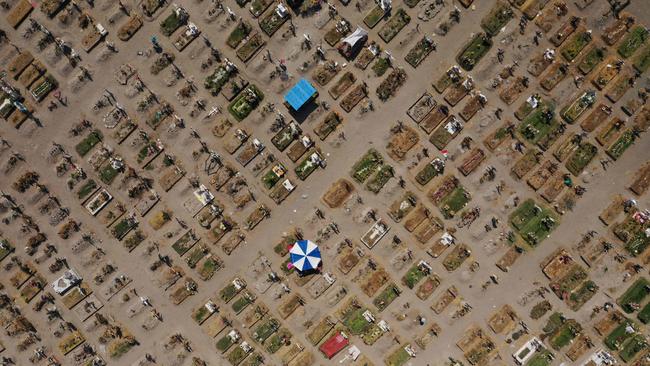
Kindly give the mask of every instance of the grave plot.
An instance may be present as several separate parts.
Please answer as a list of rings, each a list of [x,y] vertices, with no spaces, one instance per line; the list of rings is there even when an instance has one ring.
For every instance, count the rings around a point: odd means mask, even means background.
[[[611,46],[618,42],[635,23],[635,18],[627,13],[622,13],[614,22],[606,27],[603,32],[602,37],[607,45]]]
[[[402,366],[407,364],[411,359],[411,358],[415,357],[416,352],[412,349],[410,343],[402,347],[401,346],[386,357],[384,361],[386,365],[395,366]]]
[[[368,46],[362,49],[357,56],[354,65],[361,70],[365,70],[369,65],[377,56],[379,54],[380,50],[379,46],[373,41]]]
[[[352,298],[337,311],[337,316],[350,334],[361,337],[365,344],[371,345],[377,341],[383,334],[383,330],[376,324],[374,316],[367,307],[360,304],[356,298]]]
[[[527,70],[532,76],[538,77],[554,62],[555,58],[555,51],[548,49],[541,53],[536,55],[531,58],[528,65]]]
[[[584,55],[580,59],[577,64],[577,68],[583,75],[587,75],[597,67],[605,58],[607,54],[607,49],[604,47],[598,45],[594,45],[586,51]]]
[[[390,157],[397,161],[401,161],[405,158],[407,153],[419,142],[419,138],[417,132],[413,129],[407,126],[402,127],[397,129],[396,133],[392,133],[392,136],[386,148]]]
[[[442,122],[448,117],[450,112],[448,106],[441,104],[437,107],[430,113],[425,117],[419,125],[422,130],[424,130],[427,134],[431,134],[438,125]]]
[[[560,115],[567,123],[571,124],[578,120],[582,114],[592,107],[595,101],[596,95],[594,91],[588,90],[581,93],[576,97],[575,97],[571,103],[567,105],[560,111]]]
[[[616,301],[627,314],[632,313],[640,309],[645,299],[650,291],[650,283],[647,279],[642,277],[637,280],[628,287],[628,288]],[[647,320],[647,318],[643,320]]]
[[[407,114],[418,124],[437,106],[437,102],[433,98],[427,91],[407,110]]]
[[[396,284],[391,282],[374,298],[373,303],[378,310],[380,312],[386,309],[402,292]]]
[[[454,285],[448,288],[438,296],[431,306],[431,309],[437,314],[441,314],[448,305],[456,299],[458,295],[458,291]]]
[[[569,73],[569,65],[565,63],[561,62],[556,62],[551,65],[546,71],[540,79],[540,86],[544,89],[549,92],[553,90],[558,84],[564,80]]]
[[[367,89],[367,85],[363,82],[355,87],[341,100],[340,105],[343,110],[349,113],[359,103],[366,98],[368,93]]]
[[[628,128],[621,133],[619,138],[610,145],[606,152],[613,160],[618,160],[622,155],[635,141],[637,137],[633,128]]]
[[[636,172],[635,177],[629,188],[632,192],[638,196],[642,196],[646,192],[650,186],[650,163],[646,163]],[[0,254],[0,259],[2,256]]]
[[[608,119],[612,112],[612,108],[602,103],[601,103],[588,115],[587,115],[580,125],[582,129],[586,132],[592,132],[601,124]]]
[[[537,144],[542,139],[553,129],[555,129],[559,123],[554,116],[554,106],[551,104],[544,104],[533,110],[527,117],[526,116],[517,129],[518,134],[525,140],[533,144]]]
[[[591,42],[592,38],[591,32],[585,29],[579,29],[563,44],[559,51],[566,61],[570,62],[574,61],[583,49]]]
[[[547,237],[548,237],[557,225],[558,221],[557,217],[548,209],[535,203],[531,198],[521,203],[517,209],[510,215],[509,222],[522,239],[528,244],[533,247],[537,245]]]
[[[343,123],[343,119],[341,115],[335,111],[331,111],[331,112],[327,114],[321,122],[314,128],[314,132],[321,140],[325,140],[331,133],[335,131],[337,127]]]
[[[327,61],[317,67],[312,74],[312,78],[321,86],[325,86],[337,75],[341,68],[336,62],[332,61]]]
[[[601,146],[608,146],[618,138],[619,138],[625,126],[625,122],[619,118],[617,117],[611,119],[608,123],[604,125],[597,131],[596,140]]]
[[[617,51],[619,55],[626,59],[633,55],[637,49],[639,49],[646,41],[650,35],[648,31],[644,26],[640,25],[634,25],[618,45]]]
[[[554,350],[559,350],[570,344],[582,331],[581,325],[574,319],[568,319],[563,314],[556,312],[550,316],[546,324],[543,329],[544,335],[548,342]]]
[[[468,153],[461,163],[458,168],[461,173],[465,176],[467,176],[477,169],[486,157],[484,151],[479,148],[474,148]]]
[[[483,141],[484,145],[491,151],[495,151],[503,142],[514,136],[515,126],[511,122],[507,121],[499,127],[492,131]]]
[[[508,272],[510,268],[516,261],[521,255],[525,253],[525,251],[522,247],[513,244],[509,248],[496,263],[496,266],[504,272]]]
[[[461,132],[464,127],[463,123],[459,120],[453,115],[451,115],[441,124],[434,130],[429,139],[429,140],[434,146],[440,150],[442,150]]]
[[[271,37],[290,17],[287,9],[282,4],[278,4],[274,9],[270,11],[265,15],[259,18],[258,23],[260,27],[264,32],[267,36]]]
[[[443,174],[444,170],[444,163],[440,158],[436,158],[431,161],[425,163],[415,176],[415,180],[421,185],[423,186],[430,182],[434,178],[439,175]]]
[[[577,148],[568,159],[566,163],[566,167],[574,176],[578,176],[584,170],[597,154],[598,150],[595,146],[587,142],[585,142],[580,144]]]
[[[466,259],[470,257],[471,253],[469,247],[463,244],[457,244],[454,248],[444,259],[442,263],[447,271],[452,272],[459,268],[463,264]]]
[[[551,36],[550,41],[555,47],[558,47],[575,32],[577,28],[585,28],[581,25],[582,19],[572,16],[569,20],[561,25],[555,33]]]
[[[221,245],[222,250],[228,255],[232,254],[232,253],[245,239],[245,235],[243,231],[238,230],[230,234],[230,235]]]
[[[371,11],[367,13],[363,20],[364,24],[365,24],[371,29],[373,28],[385,17],[386,13],[384,9],[380,6],[378,5],[374,7],[373,7]]]
[[[474,89],[474,83],[472,78],[468,77],[456,83],[452,84],[450,89],[446,93],[444,97],[445,101],[453,107],[457,104]]]
[[[285,328],[281,328],[264,342],[264,347],[266,351],[270,354],[274,354],[280,350],[284,346],[291,343],[291,339],[293,335]],[[261,365],[264,359],[261,359],[257,364]]]
[[[477,33],[467,44],[458,55],[456,59],[459,65],[464,69],[468,71],[472,70],[475,66],[489,51],[492,45],[492,42],[488,35],[484,33]]]
[[[335,24],[325,33],[323,37],[328,44],[333,47],[342,39],[350,33],[351,27],[350,23],[345,19],[339,16],[334,17]]]
[[[452,66],[432,84],[434,88],[437,92],[441,94],[451,85],[463,82],[464,78],[462,75],[462,72],[458,66]]]
[[[581,142],[581,137],[577,134],[573,134],[575,135],[568,136],[555,148],[553,152],[553,156],[560,162],[562,162],[568,158],[572,153],[576,151]]]
[[[549,181],[545,186],[541,194],[542,198],[544,198],[548,203],[552,203],[559,195],[563,191],[566,186],[564,182],[564,177],[560,174],[555,174]]]
[[[479,326],[473,326],[466,330],[460,340],[456,344],[458,348],[462,351],[465,358],[466,358],[470,365],[479,365],[488,364],[490,360],[497,354],[496,346],[487,334]]]
[[[392,203],[389,208],[388,214],[395,222],[399,222],[405,217],[417,206],[418,200],[417,196],[411,192],[407,190],[401,198],[399,198]]]
[[[564,2],[559,2],[547,7],[541,10],[538,16],[534,20],[535,24],[545,33],[547,33],[551,31],[557,21],[558,21],[568,13],[568,9],[561,7]]]
[[[456,213],[463,209],[470,200],[471,196],[454,176],[446,176],[438,185],[427,194],[432,201],[440,210],[443,215],[446,219],[450,219],[454,217]]]
[[[600,90],[604,89],[609,83],[611,81],[621,72],[623,64],[622,60],[614,57],[610,57],[597,71],[593,76],[591,81],[594,86]]]
[[[528,78],[524,76],[525,77],[518,77],[511,81],[506,81],[500,88],[499,92],[499,96],[502,101],[508,105],[512,105],[527,88],[529,83]]]
[[[472,91],[470,94],[470,98],[463,107],[459,113],[459,114],[464,121],[467,122],[480,110],[486,106],[487,102],[487,98],[482,94],[478,91]]]
[[[647,131],[650,126],[650,106],[646,105],[643,106],[643,107],[635,117],[634,120],[634,127],[636,127],[639,131],[643,132]]]
[[[377,95],[381,101],[385,101],[394,96],[397,91],[406,81],[407,75],[405,71],[401,68],[394,68],[391,72],[379,85],[376,90]]]
[[[385,42],[388,43],[410,22],[411,18],[405,10],[398,8],[394,13],[390,19],[379,29],[378,34],[381,39]]]
[[[519,322],[519,318],[515,312],[509,304],[505,304],[493,313],[487,321],[488,325],[493,332],[497,334],[507,334],[516,327],[517,323]]]
[[[443,229],[443,225],[441,221],[436,216],[431,215],[427,217],[417,226],[413,232],[414,237],[417,239],[420,244],[424,244],[428,242],[437,232]]]
[[[635,72],[629,67],[625,67],[621,73],[617,76],[611,84],[607,87],[605,95],[610,102],[616,103],[625,95],[628,90],[632,88],[634,80],[634,76]]]
[[[575,362],[588,352],[594,347],[594,343],[591,338],[587,335],[583,334],[579,334],[576,338],[573,339],[570,346],[565,353],[571,361]]]
[[[256,32],[245,40],[243,44],[236,52],[237,57],[244,63],[248,62],[260,49],[266,45],[266,42],[260,34]]]
[[[557,141],[561,137],[563,136],[566,131],[566,126],[562,123],[554,124],[550,129],[547,134],[538,140],[537,146],[544,151],[548,151]]]
[[[644,231],[650,226],[648,222],[641,222],[635,218],[636,214],[636,210],[631,210],[626,216],[624,220],[614,225],[612,229],[614,234],[625,243],[626,250],[632,255],[637,256],[643,253],[650,244],[650,239],[644,235]]]
[[[635,70],[639,72],[639,73],[643,73],[647,71],[650,66],[650,43],[647,43],[635,54],[632,60],[632,64]]]
[[[405,57],[406,62],[414,68],[417,68],[424,59],[435,49],[435,45],[432,39],[427,36],[423,36],[423,38],[421,39],[410,49]]]
[[[348,90],[356,81],[356,76],[352,72],[348,71],[341,76],[337,81],[328,91],[331,97],[336,100]]]
[[[492,37],[496,36],[509,21],[514,17],[514,13],[512,9],[509,4],[504,1],[497,1],[488,14],[482,19],[480,24],[483,29],[488,35]]]
[[[237,121],[241,121],[247,117],[264,99],[264,94],[256,86],[251,84],[246,87],[228,106],[228,110]]]

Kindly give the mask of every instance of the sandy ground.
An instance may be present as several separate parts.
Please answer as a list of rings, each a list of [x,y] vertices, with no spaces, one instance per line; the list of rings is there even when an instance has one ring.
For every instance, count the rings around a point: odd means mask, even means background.
[[[544,324],[528,317],[534,299],[522,307],[520,297],[535,286],[548,284],[537,264],[558,247],[571,248],[588,229],[614,238],[596,218],[614,193],[631,194],[626,189],[639,165],[649,159],[650,140],[646,134],[605,172],[595,160],[579,180],[588,190],[573,211],[561,217],[561,225],[539,247],[521,257],[508,273],[502,273],[493,265],[507,249],[498,234],[504,232],[510,210],[503,207],[510,194],[542,200],[524,181],[514,180],[508,173],[513,160],[503,154],[491,154],[478,171],[465,178],[455,171],[456,161],[448,161],[447,171],[454,173],[473,196],[470,207],[482,207],[482,217],[468,229],[458,230],[457,239],[472,248],[472,257],[453,273],[446,272],[439,259],[431,259],[411,235],[387,217],[388,206],[403,193],[394,178],[377,196],[356,184],[363,203],[347,214],[344,209],[328,209],[319,199],[332,182],[349,175],[350,167],[370,146],[378,149],[406,182],[406,187],[432,208],[425,193],[438,182],[437,178],[422,189],[408,168],[424,146],[435,156],[440,155],[420,129],[420,143],[401,163],[389,159],[385,149],[393,125],[399,120],[414,127],[405,110],[427,89],[439,103],[443,97],[431,90],[431,82],[447,69],[470,33],[479,32],[479,21],[494,2],[481,0],[469,10],[462,9],[461,21],[446,37],[434,36],[439,47],[416,70],[404,62],[404,55],[422,34],[430,34],[439,21],[446,17],[452,5],[448,4],[436,19],[424,23],[415,19],[416,9],[408,10],[414,19],[388,46],[377,37],[378,26],[370,32],[370,39],[379,42],[408,73],[408,82],[386,103],[379,102],[374,91],[382,79],[374,76],[369,68],[363,72],[350,64],[344,67],[367,82],[376,111],[360,114],[359,107],[344,116],[343,126],[323,142],[317,142],[327,161],[327,168],[317,170],[304,183],[289,173],[299,186],[279,207],[269,199],[259,177],[254,177],[249,167],[243,169],[209,131],[216,119],[190,118],[191,105],[182,107],[175,94],[185,83],[184,79],[167,88],[165,80],[171,80],[170,67],[154,77],[148,70],[157,54],[150,54],[150,38],[156,34],[163,48],[176,54],[175,65],[198,85],[198,95],[207,101],[208,110],[220,105],[227,114],[224,96],[213,97],[200,85],[207,73],[199,67],[210,54],[200,37],[180,53],[173,48],[171,40],[159,34],[158,23],[168,15],[172,6],[159,10],[129,42],[118,41],[116,33],[125,16],[111,25],[107,18],[119,13],[117,2],[105,1],[88,12],[107,27],[119,53],[111,54],[102,43],[89,54],[81,51],[81,64],[92,73],[92,81],[80,86],[73,80],[79,69],[71,69],[66,60],[54,54],[52,45],[42,52],[37,52],[37,35],[25,40],[22,35],[30,22],[24,22],[17,31],[8,31],[9,39],[23,50],[30,50],[60,82],[67,104],[50,112],[46,109],[53,96],[37,105],[35,113],[43,126],[27,121],[18,131],[2,123],[0,133],[26,161],[0,180],[0,186],[24,205],[26,214],[32,215],[62,256],[90,282],[98,265],[82,266],[83,257],[72,254],[70,246],[81,234],[63,242],[26,194],[19,194],[8,186],[25,170],[35,170],[41,174],[41,181],[70,211],[71,217],[82,223],[81,232],[93,232],[106,254],[102,262],[110,262],[134,280],[130,286],[141,296],[147,296],[164,321],[150,332],[141,327],[145,314],[130,318],[127,310],[137,299],[124,304],[118,295],[106,303],[101,312],[113,316],[133,333],[141,344],[111,364],[134,365],[148,352],[164,365],[173,354],[162,349],[170,334],[181,332],[191,343],[194,355],[214,365],[227,363],[214,348],[215,340],[206,336],[190,318],[190,312],[215,295],[235,275],[254,283],[249,267],[259,252],[268,258],[277,272],[283,260],[271,248],[291,226],[301,227],[308,239],[331,222],[338,224],[341,233],[323,242],[324,270],[331,273],[367,306],[373,301],[334,266],[335,248],[345,237],[360,245],[359,237],[371,226],[352,219],[371,207],[392,226],[389,235],[367,254],[387,270],[397,284],[409,266],[394,271],[389,262],[397,251],[389,238],[396,234],[413,253],[415,260],[426,259],[442,279],[442,286],[424,303],[408,288],[392,305],[377,316],[391,324],[391,331],[369,348],[356,336],[350,340],[378,366],[397,345],[409,343],[426,329],[413,324],[418,313],[441,326],[443,333],[412,361],[412,365],[441,364],[449,357],[464,358],[455,343],[473,323],[487,329],[486,320],[499,305],[510,304],[536,335]],[[86,212],[46,158],[52,142],[63,144],[75,162],[97,180],[97,174],[73,150],[80,137],[70,137],[68,130],[84,116],[108,136],[101,119],[108,109],[95,113],[91,107],[107,88],[144,131],[163,142],[166,151],[206,185],[209,179],[203,169],[205,154],[196,159],[191,155],[201,147],[189,132],[194,129],[207,145],[239,169],[258,202],[271,207],[271,216],[246,235],[245,242],[228,257],[217,245],[210,249],[224,259],[225,267],[206,283],[169,247],[175,241],[164,234],[182,232],[175,220],[156,232],[147,223],[151,213],[139,221],[148,241],[129,254],[106,229]],[[233,24],[226,24],[224,14],[209,24],[203,15],[210,9],[210,2],[187,1],[182,4],[190,13],[190,18],[222,53],[238,65],[242,76],[262,89],[268,100],[288,116],[281,103],[284,90],[301,77],[311,78],[298,68],[313,52],[300,51],[301,33],[308,33],[316,42],[324,32],[313,27],[320,15],[293,19],[298,37],[282,38],[288,27],[287,23],[270,39],[264,35],[273,60],[284,59],[291,77],[286,83],[267,77],[273,66],[263,59],[263,50],[244,66],[224,42]],[[528,58],[549,46],[546,40],[534,51],[530,42],[536,28],[532,22],[521,36],[513,19],[497,37],[491,51],[470,74],[490,102],[448,146],[451,155],[460,155],[460,141],[468,135],[478,142],[499,123],[492,115],[497,106],[504,109],[504,119],[515,121],[511,111],[488,84],[501,67],[496,60],[496,48],[505,49],[505,65],[519,61],[518,75],[524,75]],[[188,127],[172,134],[162,125],[156,132],[144,124],[144,115],[135,110],[144,93],[136,96],[115,82],[114,71],[126,61],[135,67],[144,84],[161,99],[171,102]],[[143,253],[153,241],[192,277],[198,281],[198,292],[177,307],[155,283],[157,275],[146,269],[156,258]],[[552,294],[546,296],[556,309],[587,324],[592,307],[618,295],[625,287],[621,270],[610,254],[608,274],[591,271],[591,277],[600,285],[601,291],[576,314]],[[289,280],[291,291],[303,294],[307,304],[283,323],[316,359],[317,364],[335,364],[342,356],[328,362],[305,338],[303,321],[315,321],[335,311]],[[168,193],[153,183],[162,200],[151,212],[167,207],[205,239],[206,233],[181,205],[192,195],[188,180],[184,178]],[[258,109],[236,127],[243,127],[289,168],[294,165],[270,143],[272,116],[262,117]],[[473,310],[461,319],[451,319],[459,300],[437,316],[429,307],[444,289],[454,284]],[[52,330],[59,325],[23,304],[24,314],[35,324],[44,345],[61,359]],[[74,23],[66,26],[36,10],[30,15],[77,48],[82,34]],[[606,2],[599,0],[582,13],[570,4],[571,13],[584,17],[597,35],[601,33]],[[127,163],[136,167],[135,133],[120,146],[110,137],[105,140]],[[226,212],[241,223],[256,204],[250,204],[243,210],[235,210],[232,200],[220,191],[216,198],[225,204]],[[19,225],[2,226],[3,235],[17,244],[19,257],[28,259],[21,249],[28,236],[19,232]],[[520,343],[507,344],[504,337],[490,333],[505,364],[513,364],[511,355]],[[31,352],[16,352],[14,339],[3,333],[0,338],[7,349],[1,355],[16,357],[19,365],[26,364]],[[561,104],[577,91],[569,76],[550,95]],[[90,344],[98,345],[98,332],[85,331],[85,324],[60,305],[62,316],[83,331]],[[359,24],[372,4],[366,4],[362,12],[337,4],[338,12],[354,25]],[[277,283],[266,294],[256,294],[275,313],[286,296],[276,300]],[[630,11],[642,22],[648,25],[648,10],[640,0],[633,1]],[[107,189],[130,209],[135,203],[115,182]],[[497,181],[479,184],[481,173],[488,164],[497,168]],[[325,113],[317,110],[300,126],[309,133]],[[233,317],[235,327],[263,354],[263,347],[251,340],[239,317]],[[482,228],[492,215],[500,218],[500,227],[486,234]],[[227,5],[238,15],[256,24],[248,11],[229,1]],[[484,290],[480,288],[490,274],[498,274],[500,283]],[[13,48],[5,43],[0,50],[5,66],[12,56]],[[624,117],[618,106],[635,97],[635,87],[615,107],[615,114]],[[37,266],[50,283],[57,276],[47,271],[48,262]],[[335,50],[327,47],[326,58],[345,63]],[[324,89],[319,87],[320,99],[338,107]],[[503,180],[507,190],[500,196],[495,193],[496,182]],[[266,355],[266,364],[280,364],[278,355]],[[531,86],[524,96],[539,88],[539,82],[531,77]],[[325,212],[324,221],[313,217],[315,207]],[[556,352],[556,363],[569,362],[563,354]],[[474,273],[468,269],[472,260],[481,265]],[[8,292],[17,296],[17,291],[3,280]],[[642,208],[648,203],[647,195],[638,199]],[[649,85],[645,75],[636,87]],[[9,29],[3,15],[0,28]],[[10,155],[6,150],[0,158],[5,162]],[[345,133],[345,141],[336,136],[340,130]],[[575,123],[566,134],[580,129]],[[155,173],[139,169],[145,177]],[[451,110],[459,112],[465,101]],[[404,312],[407,320],[396,320]],[[62,364],[73,364],[67,357]],[[455,226],[453,219],[444,225]],[[605,157],[601,147],[598,158]]]

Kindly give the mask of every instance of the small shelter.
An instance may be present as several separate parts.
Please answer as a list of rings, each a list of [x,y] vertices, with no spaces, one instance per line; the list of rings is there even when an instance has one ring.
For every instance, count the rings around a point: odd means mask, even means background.
[[[319,349],[325,356],[326,358],[331,359],[342,350],[349,344],[349,340],[345,334],[341,332],[337,332],[336,334],[331,337],[320,346]]]
[[[291,248],[289,252],[292,266],[301,273],[304,273],[314,271],[318,269],[321,263],[321,255],[319,247],[311,241],[307,240],[298,240]]]
[[[340,54],[344,57],[349,60],[364,46],[368,38],[368,34],[366,30],[358,26],[356,30],[351,34],[344,39],[338,47]]]
[[[310,82],[303,78],[291,89],[290,89],[284,98],[286,106],[293,111],[297,111],[304,106],[313,100],[318,96],[318,92],[312,85]]]

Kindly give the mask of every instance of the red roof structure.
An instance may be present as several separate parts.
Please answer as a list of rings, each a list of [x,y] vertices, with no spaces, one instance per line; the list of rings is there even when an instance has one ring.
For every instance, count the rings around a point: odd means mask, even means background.
[[[340,332],[338,332],[322,344],[318,349],[329,359],[333,358],[334,356],[346,347],[349,343],[347,336]]]

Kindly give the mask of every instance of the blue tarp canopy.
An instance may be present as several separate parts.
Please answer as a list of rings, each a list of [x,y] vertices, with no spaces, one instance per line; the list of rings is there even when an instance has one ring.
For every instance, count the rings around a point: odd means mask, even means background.
[[[285,101],[296,111],[298,110],[307,102],[317,93],[316,89],[305,79],[301,79],[285,96]]]

